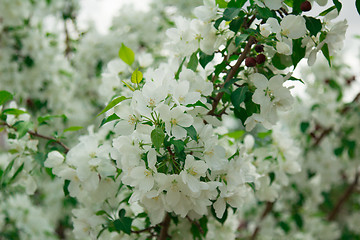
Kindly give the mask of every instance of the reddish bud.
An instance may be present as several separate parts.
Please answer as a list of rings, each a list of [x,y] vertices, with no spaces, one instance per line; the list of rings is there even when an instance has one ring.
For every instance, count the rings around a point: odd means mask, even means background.
[[[255,46],[255,51],[258,53],[260,53],[264,51],[264,45],[261,45],[259,44]]]
[[[258,56],[257,54],[256,60],[257,64],[261,64],[265,62],[266,60],[266,56],[263,54],[259,54]]]
[[[245,65],[248,67],[252,67],[256,66],[256,59],[253,57],[247,57],[245,60]]]
[[[305,1],[301,4],[300,9],[304,12],[310,11],[312,7],[310,2],[309,1]]]

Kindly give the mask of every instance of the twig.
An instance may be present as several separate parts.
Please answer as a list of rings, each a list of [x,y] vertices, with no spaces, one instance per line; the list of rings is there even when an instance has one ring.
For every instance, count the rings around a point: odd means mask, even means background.
[[[234,77],[238,70],[242,62],[244,61],[251,49],[251,47],[256,41],[255,37],[254,36],[250,36],[248,41],[243,51],[239,57],[236,63],[232,68],[228,74],[225,81],[222,85],[222,87]],[[208,115],[215,115],[215,111],[224,93],[225,92],[219,92],[214,99],[214,100],[212,104],[212,108],[208,113]]]
[[[260,218],[260,219],[259,223],[263,221],[263,220],[272,210],[274,203],[275,202],[267,202],[266,208],[264,210]],[[250,240],[255,240],[260,230],[260,228],[259,224],[258,224],[253,233],[251,237],[250,236]]]
[[[168,229],[170,225],[170,219],[171,221],[170,214],[168,213],[165,218],[161,224],[162,226],[160,234],[158,240],[166,240],[168,236]]]
[[[71,52],[71,48],[70,43],[71,39],[69,34],[67,25],[67,21],[65,18],[64,23],[65,39],[66,48],[65,49],[65,56],[68,57]]]
[[[153,229],[155,228],[153,227],[149,227],[141,230],[136,230],[138,231],[131,230],[131,233],[138,234],[145,232],[149,232]]]
[[[328,221],[334,221],[339,213],[341,208],[350,197],[355,190],[359,181],[359,173],[360,172],[356,173],[354,181],[351,183],[343,194],[339,199],[334,208],[327,217]]]
[[[35,131],[28,130],[27,133],[29,133],[31,136],[40,138],[52,141],[58,144],[64,148],[66,154],[67,153],[68,153],[70,149],[63,143],[57,139],[53,137],[46,136],[38,133]],[[13,129],[17,131],[18,130],[14,127],[5,122],[1,122],[0,125],[5,126],[9,128]]]
[[[204,231],[201,226],[198,222],[193,220],[188,216],[185,217],[190,221],[188,222],[190,222],[196,226],[201,234],[204,234]]]

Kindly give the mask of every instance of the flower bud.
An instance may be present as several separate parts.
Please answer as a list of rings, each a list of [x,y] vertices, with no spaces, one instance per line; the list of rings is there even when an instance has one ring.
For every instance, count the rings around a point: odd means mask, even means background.
[[[256,63],[259,64],[261,64],[265,62],[266,60],[266,56],[264,54],[261,54],[257,55],[256,59]]]
[[[259,44],[255,46],[255,51],[258,53],[260,53],[264,51],[264,45],[261,45]]]

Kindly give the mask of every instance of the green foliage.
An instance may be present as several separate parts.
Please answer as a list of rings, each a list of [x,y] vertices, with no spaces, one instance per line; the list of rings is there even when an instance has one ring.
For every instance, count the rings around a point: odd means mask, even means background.
[[[78,131],[84,128],[81,126],[72,126],[70,127],[69,127],[63,130],[63,133],[68,132]]]
[[[16,122],[13,126],[16,130],[18,134],[18,137],[19,139],[26,135],[26,134],[29,130],[29,129],[33,127],[33,123],[28,121],[20,121]]]
[[[342,8],[342,3],[337,0],[333,0],[333,2],[335,6],[339,13],[340,13],[340,12]]]
[[[138,84],[142,81],[143,77],[143,76],[142,72],[137,69],[132,73],[131,78],[131,82],[137,84]]]
[[[334,6],[331,7],[323,11],[318,15],[320,16],[324,16],[336,8],[335,4]]]
[[[187,135],[192,139],[196,141],[198,141],[198,136],[195,128],[193,128],[195,127],[191,125],[190,127],[182,127],[187,131]]]
[[[233,19],[238,16],[239,12],[240,14],[241,9],[237,8],[226,8],[223,15],[223,19],[226,21],[229,21]]]
[[[122,43],[121,47],[118,54],[119,54],[120,59],[124,61],[127,64],[131,66],[135,59],[135,55],[133,51]]]
[[[159,149],[163,144],[165,138],[165,134],[163,129],[160,127],[156,127],[151,133],[151,139],[152,143],[156,149]]]
[[[200,57],[199,62],[202,67],[205,68],[208,63],[213,60],[214,56],[214,54],[210,55],[208,55],[204,53],[201,51],[200,50],[199,55]]]
[[[240,104],[245,101],[246,95],[247,91],[248,93],[248,88],[247,86],[243,86],[238,88],[234,91],[231,93],[231,101],[235,109],[236,109],[240,108]]]
[[[129,235],[131,234],[131,227],[133,219],[129,217],[125,217],[125,213],[126,213],[124,209],[121,209],[119,212],[119,219],[117,219],[113,221],[110,222],[108,228],[110,232],[116,231],[117,232],[123,232]]]
[[[316,36],[321,30],[322,28],[322,24],[320,20],[315,18],[311,17],[304,16],[304,17],[306,21],[306,26],[312,36]]]
[[[355,2],[355,6],[359,15],[360,15],[360,0],[356,0]]]
[[[241,34],[235,37],[235,45],[238,46],[242,43],[246,41],[249,36],[249,34]]]
[[[294,39],[292,40],[293,44],[293,52],[291,56],[292,62],[294,66],[295,69],[297,65],[305,56],[306,50],[307,49],[302,47],[302,40],[301,38],[299,39]]]
[[[194,52],[191,56],[188,63],[187,68],[193,70],[195,72],[197,68],[199,61],[198,62],[197,52]]]
[[[108,117],[103,119],[100,125],[100,127],[104,125],[104,124],[109,122],[112,121],[120,119],[119,115],[118,117],[117,114],[114,113]]]
[[[228,3],[228,7],[231,8],[242,8],[248,0],[232,0]]]
[[[99,116],[104,113],[108,111],[109,110],[114,107],[121,102],[127,99],[129,99],[123,96],[119,96],[121,97],[118,97],[114,99],[96,116]]]
[[[9,101],[13,99],[13,95],[10,93],[6,91],[0,91],[0,105],[2,105],[8,101]]]
[[[310,125],[310,123],[308,122],[301,122],[300,127],[301,132],[304,133],[306,132]]]

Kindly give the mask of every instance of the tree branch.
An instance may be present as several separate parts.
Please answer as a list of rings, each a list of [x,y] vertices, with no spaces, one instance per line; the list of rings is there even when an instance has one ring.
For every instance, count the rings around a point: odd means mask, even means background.
[[[165,218],[161,224],[162,226],[160,234],[158,238],[158,240],[166,240],[168,236],[168,229],[170,225],[170,219],[171,221],[170,215],[168,212],[165,217]]]
[[[35,131],[28,130],[27,133],[29,133],[31,136],[40,138],[52,141],[64,148],[66,154],[67,153],[68,153],[70,149],[63,143],[57,139],[53,137],[46,136],[38,133]],[[5,122],[1,122],[0,125],[5,126],[9,128],[14,129],[16,131],[18,130],[14,127]]]
[[[231,69],[228,74],[225,81],[222,85],[221,88],[234,77],[238,70],[242,62],[244,61],[251,49],[251,47],[256,41],[255,37],[254,36],[250,36],[248,41],[243,51],[239,57],[236,63]],[[215,115],[215,113],[217,106],[219,103],[224,93],[225,92],[219,92],[214,99],[213,103],[212,104],[212,108],[208,113],[208,115]]]
[[[336,218],[342,207],[350,197],[355,190],[359,181],[359,172],[357,172],[354,180],[348,187],[341,197],[339,199],[334,208],[329,214],[327,218],[328,221],[334,221]]]
[[[266,207],[263,212],[260,218],[260,219],[259,223],[263,221],[264,218],[271,212],[273,208],[274,202],[267,202]],[[259,224],[258,224],[253,233],[251,237],[250,236],[250,240],[255,240],[260,230],[260,228]]]

